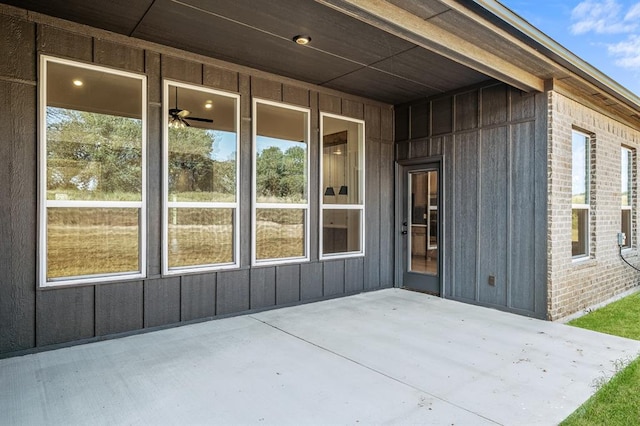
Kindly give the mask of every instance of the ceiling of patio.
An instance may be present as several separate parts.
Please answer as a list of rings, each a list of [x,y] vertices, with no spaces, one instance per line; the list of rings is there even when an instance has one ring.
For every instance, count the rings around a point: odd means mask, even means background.
[[[80,0],[0,0],[5,3],[45,14],[254,68],[393,104],[397,104],[442,93],[488,80],[488,76],[390,33],[313,0],[113,0],[104,2]],[[412,13],[425,20],[433,18],[442,19],[443,15],[454,12],[437,0],[414,2],[391,0],[396,6],[407,7],[404,3],[413,5]],[[298,34],[308,34],[313,40],[306,46],[297,45],[291,39]]]

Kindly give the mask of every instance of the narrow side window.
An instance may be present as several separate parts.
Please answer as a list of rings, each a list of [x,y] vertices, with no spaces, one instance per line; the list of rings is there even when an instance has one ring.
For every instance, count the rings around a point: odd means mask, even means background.
[[[573,131],[572,136],[572,242],[572,258],[588,257],[590,253],[589,248],[590,222],[589,218],[590,214],[590,163],[589,159],[590,145],[590,137],[583,133],[577,131]]]
[[[321,113],[321,169],[320,190],[321,198],[320,231],[321,258],[355,256],[364,255],[364,184],[365,180],[364,159],[364,121],[329,114]]]
[[[634,153],[630,148],[621,147],[621,152],[621,231],[626,236],[622,245],[623,248],[632,248],[634,237],[633,233],[632,218],[633,202],[634,196],[633,185]]]

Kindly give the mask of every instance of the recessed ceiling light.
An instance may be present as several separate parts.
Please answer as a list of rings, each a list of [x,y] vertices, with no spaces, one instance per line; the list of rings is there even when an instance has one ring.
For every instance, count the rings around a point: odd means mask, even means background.
[[[212,102],[211,100],[207,100],[205,104],[205,108],[207,109],[211,109],[213,105],[212,106]]]
[[[74,79],[73,82],[74,85],[78,87],[83,86],[83,81],[78,79]]]
[[[300,45],[305,45],[311,42],[311,37],[307,35],[296,35],[293,39],[294,42]]]

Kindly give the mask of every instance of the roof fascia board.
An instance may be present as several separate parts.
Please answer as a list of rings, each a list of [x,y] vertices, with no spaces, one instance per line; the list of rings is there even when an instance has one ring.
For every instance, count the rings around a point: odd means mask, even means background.
[[[590,109],[606,116],[610,119],[630,127],[634,129],[638,129],[638,123],[637,118],[640,118],[637,114],[633,115],[632,114],[628,115],[616,114],[604,105],[594,102],[589,97],[581,96],[576,98],[574,90],[561,80],[552,79],[552,80],[547,81],[547,90],[557,93],[582,105]]]
[[[494,0],[472,0],[478,5],[500,20],[506,23],[525,36],[531,48],[545,52],[546,55],[584,80],[635,110],[640,110],[640,97],[636,95],[561,45],[506,7]],[[450,0],[440,1],[446,4],[456,3]],[[458,10],[469,7],[463,5],[458,5]]]
[[[319,3],[332,8],[390,33],[500,81],[527,92],[544,90],[544,80],[521,68],[487,51],[480,49],[475,45],[397,6],[382,0],[315,0]]]

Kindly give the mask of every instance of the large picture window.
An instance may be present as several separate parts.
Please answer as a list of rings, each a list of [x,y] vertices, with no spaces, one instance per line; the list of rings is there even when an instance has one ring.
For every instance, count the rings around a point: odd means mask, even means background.
[[[583,133],[577,131],[573,131],[572,136],[572,254],[573,258],[580,258],[589,256],[589,226],[590,204],[590,137]]]
[[[163,274],[170,274],[238,266],[238,196],[239,96],[181,83],[164,81],[164,218],[163,235],[164,245]]]
[[[63,285],[88,282],[111,281],[144,276],[145,254],[145,203],[146,77],[139,75],[50,57],[42,55],[41,59],[40,76],[41,134],[39,154],[40,174],[39,182],[40,214],[39,250],[40,256],[39,282],[41,286]]]
[[[621,149],[621,232],[625,234],[625,241],[622,247],[625,248],[631,248],[633,243],[632,224],[633,176],[633,150],[623,147]]]
[[[284,105],[262,100],[254,100],[253,107],[254,144],[253,157],[253,231],[252,258],[254,264],[273,263],[282,263],[292,261],[308,260],[309,246],[308,214],[309,206],[308,194],[309,190],[308,174],[309,166],[309,109]]]
[[[364,255],[364,234],[363,230],[364,216],[364,122],[330,114],[321,113],[321,177],[320,181],[321,201],[320,230],[321,258]]]

